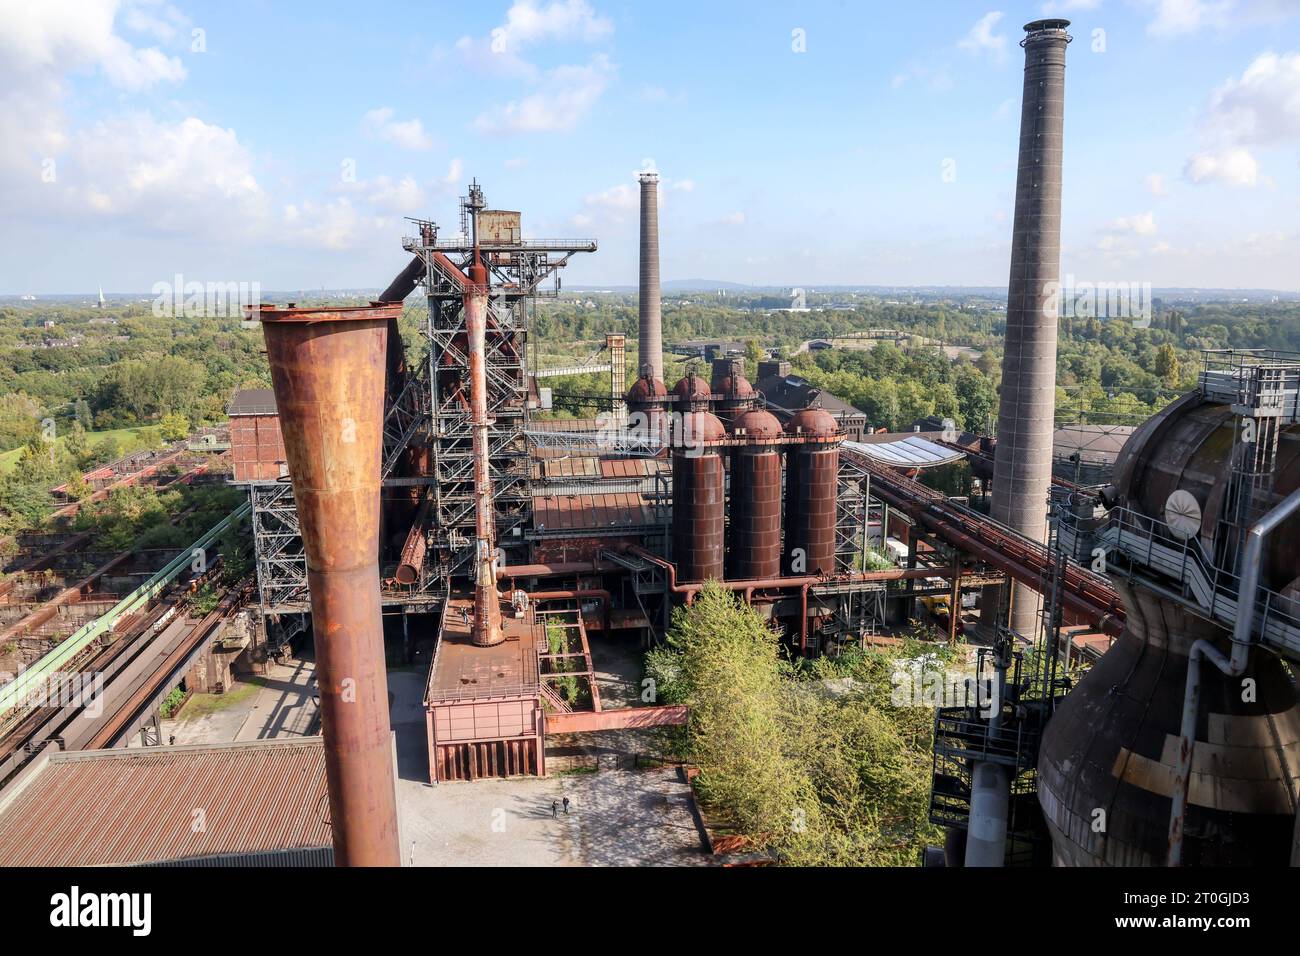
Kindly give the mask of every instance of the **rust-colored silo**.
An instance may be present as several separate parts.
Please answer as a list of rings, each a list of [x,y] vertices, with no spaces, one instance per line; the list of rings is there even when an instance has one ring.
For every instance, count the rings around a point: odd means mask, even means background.
[[[1295,814],[1300,717],[1294,682],[1273,652],[1253,646],[1243,672],[1231,677],[1206,660],[1198,662],[1194,730],[1188,748],[1182,742],[1192,647],[1214,646],[1226,659],[1233,646],[1230,633],[1177,601],[1177,584],[1160,590],[1124,573],[1111,576],[1125,608],[1125,631],[1058,707],[1045,730],[1038,760],[1039,798],[1051,835],[1056,865],[1164,866],[1169,861],[1180,757],[1190,751],[1190,774],[1178,845],[1179,863],[1190,866],[1286,865],[1290,855]],[[1221,561],[1234,559],[1238,541],[1228,532],[1235,413],[1228,405],[1203,401],[1195,392],[1166,407],[1131,436],[1117,462],[1108,503],[1129,509],[1127,521],[1136,526],[1161,528],[1171,495],[1195,499],[1201,525],[1188,542]],[[1260,583],[1281,592],[1296,580],[1300,517],[1294,516],[1272,534],[1264,546]],[[1289,426],[1278,436],[1274,487],[1261,495],[1260,510],[1270,509],[1300,485],[1300,426]]]
[[[669,406],[667,389],[663,381],[654,377],[652,368],[648,364],[642,366],[639,377],[627,392],[625,399],[629,414],[628,428],[634,438],[644,438],[660,443],[666,443],[668,439],[668,427],[671,410]]]
[[[725,437],[725,430],[716,417],[707,411],[687,411],[675,416],[672,444],[673,494],[673,519],[672,523],[673,555],[679,582],[695,582],[711,579],[722,580],[724,573],[724,467],[719,447],[707,444]]]
[[[733,436],[747,442],[736,447],[732,456],[730,526],[728,534],[727,578],[734,580],[768,579],[779,575],[781,567],[781,501],[782,493],[781,446],[774,441],[784,436],[781,424],[769,411],[752,409],[741,414],[733,422]]]
[[[787,574],[833,573],[835,569],[835,540],[840,430],[833,416],[822,408],[808,408],[798,412],[785,424],[789,436],[805,439],[807,443],[790,446],[787,457],[785,515],[785,544],[782,556],[782,571]]]
[[[355,308],[262,308],[260,312],[293,491],[307,560],[335,863],[350,866],[400,866],[381,610],[379,566],[380,480],[386,368],[386,343],[390,322],[401,312],[401,304]]]
[[[736,417],[754,407],[755,391],[743,374],[743,361],[735,358],[714,359],[711,389],[716,398],[715,413],[726,426],[730,427]]]

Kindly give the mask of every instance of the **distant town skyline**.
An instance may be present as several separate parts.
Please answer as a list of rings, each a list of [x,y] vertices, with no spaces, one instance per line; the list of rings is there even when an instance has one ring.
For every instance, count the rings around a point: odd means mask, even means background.
[[[1070,0],[979,6],[949,0],[918,8],[888,4],[634,4],[586,0],[520,0],[480,5],[318,2],[309,23],[290,9],[242,0],[221,4],[158,0],[0,0],[0,197],[5,225],[0,253],[0,294],[141,293],[179,273],[200,281],[260,283],[262,289],[380,288],[403,266],[404,215],[434,218],[447,232],[458,229],[457,198],[475,176],[495,207],[521,209],[526,235],[594,236],[601,251],[574,263],[564,281],[570,288],[636,286],[637,171],[652,166],[662,175],[661,243],[665,283],[700,276],[752,286],[1005,286],[1022,76],[1021,24],[1045,15],[1072,19],[1067,71],[1062,271],[1090,281],[1148,282],[1158,288],[1300,291],[1300,3],[1295,0]]]

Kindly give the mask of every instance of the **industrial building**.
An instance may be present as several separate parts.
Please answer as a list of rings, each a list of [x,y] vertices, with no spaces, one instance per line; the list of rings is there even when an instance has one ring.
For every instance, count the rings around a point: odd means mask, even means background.
[[[602,701],[593,660],[606,641],[644,648],[662,638],[671,613],[712,580],[736,592],[771,621],[789,655],[826,654],[909,620],[923,597],[947,596],[949,640],[957,638],[964,595],[980,592],[980,682],[996,690],[994,712],[942,707],[937,716],[931,819],[949,828],[948,845],[928,858],[949,865],[1293,862],[1300,737],[1294,687],[1277,657],[1300,654],[1296,534],[1300,358],[1276,353],[1209,357],[1197,390],[1140,428],[1108,467],[1054,476],[1055,319],[1041,297],[1058,273],[1066,20],[1029,23],[1003,383],[997,442],[864,435],[860,421],[800,385],[780,365],[760,367],[751,384],[740,361],[725,354],[669,383],[663,377],[656,176],[641,175],[639,358],[627,389],[621,335],[609,335],[609,411],[589,420],[537,420],[538,379],[571,371],[533,367],[528,338],[533,305],[574,255],[596,251],[595,240],[523,240],[522,212],[491,209],[477,182],[460,201],[458,229],[419,219],[404,245],[411,262],[370,307],[261,309],[275,395],[240,394],[231,407],[236,479],[250,489],[261,612],[273,643],[291,640],[311,620],[316,639],[336,861],[346,865],[397,863],[388,716],[383,701],[384,641],[436,635],[424,696],[431,781],[545,774],[547,735],[682,723],[683,709]],[[993,484],[991,519],[915,481],[923,468],[965,459],[986,465]],[[409,365],[396,321],[408,294],[424,296],[421,357]],[[867,548],[893,540],[904,550],[900,567],[864,571]],[[1102,657],[1077,689],[1068,677],[1073,654]],[[1231,688],[1244,674],[1259,683],[1259,698],[1240,705]],[[1109,807],[1109,828],[1093,828],[1090,808]]]

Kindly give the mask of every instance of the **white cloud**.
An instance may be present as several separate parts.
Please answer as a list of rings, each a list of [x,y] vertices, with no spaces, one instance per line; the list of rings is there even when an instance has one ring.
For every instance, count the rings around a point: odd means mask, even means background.
[[[1232,147],[1216,152],[1206,151],[1195,154],[1188,160],[1184,170],[1185,176],[1194,183],[1221,182],[1234,186],[1253,187],[1259,180],[1258,163],[1249,150],[1241,147]]]
[[[586,66],[564,65],[549,71],[537,85],[535,92],[479,115],[472,124],[481,133],[525,133],[571,131],[590,111],[608,86],[615,69],[606,56],[600,53]]]
[[[1154,36],[1168,37],[1190,34],[1205,28],[1221,30],[1227,26],[1233,5],[1231,0],[1146,0],[1146,6],[1150,7],[1154,16],[1147,26],[1147,32]]]
[[[459,158],[454,158],[450,161],[448,171],[443,178],[443,183],[449,186],[455,186],[459,184],[463,173],[464,165],[463,160]]]
[[[558,0],[541,6],[533,0],[516,0],[507,13],[505,23],[490,32],[494,52],[516,53],[527,47],[544,42],[576,40],[593,42],[611,35],[614,28],[611,20],[597,14],[585,0]]]
[[[1138,235],[1150,235],[1156,233],[1157,229],[1152,210],[1131,216],[1118,218],[1108,223],[1106,228],[1115,232],[1132,233]]]
[[[1300,140],[1300,52],[1281,53],[1266,52],[1256,57],[1238,77],[1231,78],[1213,91],[1199,122],[1200,132],[1206,146],[1187,160],[1183,174],[1192,182],[1201,183],[1216,181],[1236,186],[1253,187],[1261,180],[1259,163],[1251,147],[1266,148],[1287,145]]]
[[[362,126],[371,135],[383,141],[391,143],[405,149],[416,150],[430,149],[433,144],[432,138],[424,129],[420,119],[396,120],[394,110],[389,107],[381,107],[368,111],[363,117]]]
[[[1168,191],[1165,176],[1161,173],[1149,173],[1145,179],[1145,183],[1148,190],[1154,197],[1164,197],[1168,195]]]
[[[426,205],[426,192],[409,174],[400,179],[395,181],[386,176],[379,176],[371,183],[367,184],[367,201],[377,210],[398,215],[406,215],[416,211]]]
[[[994,29],[1004,15],[1002,11],[990,11],[979,19],[965,36],[958,42],[958,46],[973,54],[987,54],[997,61],[1006,57],[1007,35],[994,33]]]
[[[1203,128],[1237,143],[1251,145],[1274,145],[1300,138],[1300,52],[1290,52],[1282,55],[1266,52],[1255,58],[1239,78],[1230,79],[1212,93],[1203,121]]]
[[[144,230],[166,233],[204,234],[233,226],[240,230],[256,227],[266,214],[268,199],[255,178],[252,157],[233,131],[191,117],[176,123],[160,122],[146,112],[107,120],[73,136],[55,182],[47,185],[41,194],[43,210],[74,216],[82,205],[100,216],[131,221]]]
[[[130,0],[125,7],[123,21],[125,27],[133,32],[148,34],[160,42],[167,44],[174,43],[182,31],[190,28],[190,20],[174,6],[161,0]]]

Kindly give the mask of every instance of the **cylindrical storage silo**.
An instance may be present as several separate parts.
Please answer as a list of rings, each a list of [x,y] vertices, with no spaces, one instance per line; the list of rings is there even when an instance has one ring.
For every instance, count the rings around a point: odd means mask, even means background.
[[[730,524],[728,540],[727,579],[746,580],[777,577],[781,566],[781,446],[774,441],[784,435],[780,422],[766,410],[752,409],[737,417],[733,425],[733,436],[748,443],[737,446],[732,454]]]
[[[672,523],[673,555],[679,582],[696,582],[711,579],[722,580],[724,571],[724,466],[719,447],[706,444],[725,437],[725,431],[716,417],[704,410],[681,413],[676,419],[673,436],[673,519]]]
[[[835,418],[822,408],[808,408],[797,413],[787,422],[786,431],[790,436],[806,439],[806,444],[790,445],[787,457],[785,501],[785,544],[782,555],[781,567],[784,574],[802,574],[833,573],[835,569],[835,539],[840,431]]]

